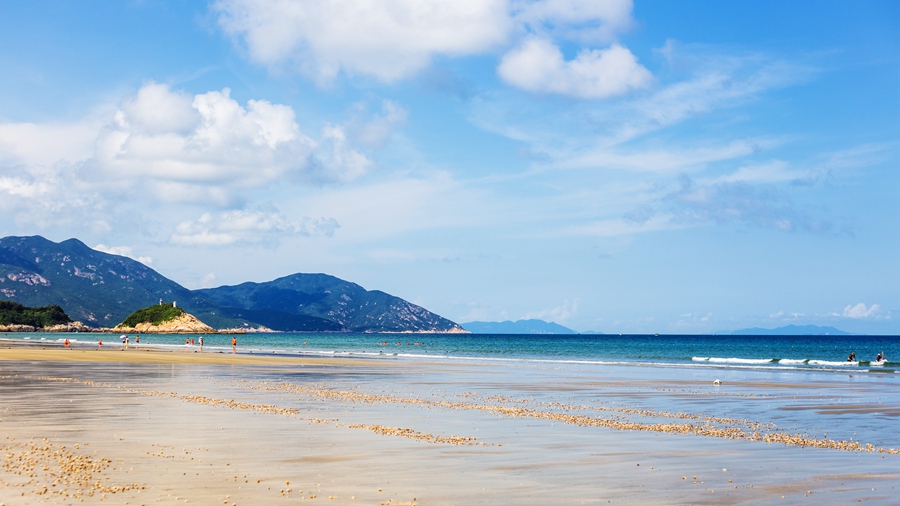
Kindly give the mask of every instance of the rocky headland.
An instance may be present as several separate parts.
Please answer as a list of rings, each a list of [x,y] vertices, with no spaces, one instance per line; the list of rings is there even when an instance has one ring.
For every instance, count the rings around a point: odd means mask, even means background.
[[[121,324],[109,330],[112,332],[117,333],[179,334],[208,334],[219,333],[214,329],[207,325],[189,313],[184,313],[179,316],[170,320],[158,323],[146,322],[137,323],[133,326],[128,326]]]

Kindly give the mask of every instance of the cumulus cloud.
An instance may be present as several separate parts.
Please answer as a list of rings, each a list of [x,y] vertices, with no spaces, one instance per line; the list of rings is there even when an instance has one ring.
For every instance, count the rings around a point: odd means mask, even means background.
[[[873,304],[867,308],[865,303],[862,302],[855,305],[848,305],[845,307],[841,316],[848,318],[859,319],[863,319],[873,317],[875,317],[880,309],[879,304]]]
[[[369,173],[376,165],[362,150],[382,148],[393,133],[405,123],[407,112],[397,101],[381,100],[373,110],[360,109],[345,124],[327,124],[313,136],[301,131],[292,107],[263,100],[250,100],[242,104],[231,97],[229,89],[190,94],[150,81],[103,113],[101,121],[91,117],[69,125],[0,123],[0,212],[21,226],[47,228],[76,225],[83,231],[105,233],[118,225],[159,230],[161,224],[147,220],[159,219],[143,215],[148,203],[175,203],[236,209],[245,209],[254,194],[274,186],[305,185],[335,185],[351,182]],[[247,234],[217,235],[224,225],[208,223],[197,232],[186,231],[172,236],[179,241],[248,241]],[[329,221],[274,226],[266,230],[315,235],[329,228]],[[275,232],[262,235],[272,238]]]
[[[180,222],[168,241],[175,244],[212,246],[239,243],[255,243],[274,240],[283,235],[316,236],[331,237],[339,226],[334,218],[312,218],[306,217],[296,220],[292,219],[277,211],[255,210],[229,211],[216,216],[206,212],[197,220]]]
[[[124,177],[146,176],[163,180],[193,182],[241,182],[255,185],[272,180],[292,170],[300,170],[315,146],[314,141],[300,132],[291,107],[251,100],[245,108],[231,98],[229,89],[199,94],[192,98],[170,90],[166,85],[150,83],[141,88],[134,99],[126,101],[116,114],[113,123],[99,137],[94,161],[98,167],[113,176]]]
[[[339,127],[325,127],[318,142],[301,132],[291,107],[262,100],[249,100],[244,107],[231,97],[229,88],[190,96],[161,84],[147,83],[132,97],[124,101],[111,124],[99,135],[95,154],[85,165],[98,176],[115,181],[141,181],[160,198],[167,201],[201,201],[221,205],[233,203],[235,190],[260,187],[282,181],[335,182],[350,181],[366,173],[372,165],[368,158],[347,143]]]
[[[370,76],[387,83],[409,77],[425,69],[434,57],[440,55],[454,57],[481,54],[505,47],[524,35],[527,40],[505,56],[498,71],[504,81],[527,90],[570,95],[585,98],[603,98],[648,85],[650,74],[629,51],[617,43],[608,48],[582,51],[575,60],[565,62],[559,49],[548,40],[559,38],[584,42],[613,43],[617,35],[633,25],[631,0],[440,0],[425,2],[414,0],[338,0],[330,2],[273,0],[220,0],[212,5],[220,26],[228,34],[243,42],[251,60],[270,66],[293,65],[322,84],[330,83],[339,74]]]
[[[146,265],[152,264],[152,257],[146,256],[136,256],[133,251],[133,248],[128,246],[107,246],[101,243],[93,247],[95,250],[110,254],[128,257]]]
[[[329,82],[340,72],[370,76],[388,82],[410,76],[427,66],[435,55],[465,55],[481,53],[505,40],[512,25],[505,0],[449,0],[424,2],[417,0],[336,0],[330,2],[271,0],[220,0],[213,5],[220,25],[225,32],[244,41],[251,60],[267,65],[275,65],[287,62],[297,65],[303,72],[322,82]]]
[[[498,73],[503,80],[510,84],[529,91],[561,94],[588,99],[604,98],[625,93],[633,89],[646,87],[652,80],[652,75],[647,69],[638,63],[636,57],[627,49],[617,44],[603,50],[582,50],[574,60],[566,61],[559,47],[544,39],[532,38],[504,56],[498,68]]]

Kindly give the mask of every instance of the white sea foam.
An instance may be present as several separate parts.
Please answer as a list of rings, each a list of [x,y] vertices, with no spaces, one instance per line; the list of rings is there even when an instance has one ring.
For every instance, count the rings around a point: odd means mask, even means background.
[[[778,364],[791,365],[803,364],[807,363],[807,359],[782,359],[778,360]]]
[[[755,359],[733,358],[726,358],[712,357],[707,360],[711,363],[741,364],[763,364],[772,363],[774,359]]]
[[[809,360],[808,364],[812,365],[829,366],[835,367],[844,366],[858,366],[860,362],[856,361],[851,362],[849,361],[836,361],[814,360]]]

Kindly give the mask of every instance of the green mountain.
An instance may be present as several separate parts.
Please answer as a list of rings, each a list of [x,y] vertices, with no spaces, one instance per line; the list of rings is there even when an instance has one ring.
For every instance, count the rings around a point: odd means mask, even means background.
[[[377,290],[369,291],[356,284],[325,274],[295,274],[264,283],[244,283],[239,285],[197,290],[197,293],[223,306],[241,308],[248,311],[272,311],[321,318],[337,322],[354,332],[401,332],[410,330],[444,332],[465,332],[457,324],[402,299]]]
[[[95,251],[76,239],[55,243],[39,236],[26,237],[7,237],[0,240],[0,296],[30,306],[58,304],[73,318],[91,326],[115,326],[137,308],[149,306],[160,299],[171,300],[208,312],[215,308],[212,304],[146,266],[129,258]]]
[[[233,287],[191,291],[143,264],[129,258],[96,251],[74,238],[56,243],[39,236],[7,237],[0,239],[0,298],[31,306],[59,305],[71,317],[93,327],[112,327],[120,323],[135,310],[157,304],[159,300],[176,301],[178,306],[214,328],[260,326],[287,331],[444,331],[458,328],[454,323],[396,297],[377,291],[367,291],[357,285],[330,276],[298,274],[267,283],[247,283]],[[289,301],[314,301],[314,304],[289,304]],[[308,279],[322,279],[322,283],[304,283]]]

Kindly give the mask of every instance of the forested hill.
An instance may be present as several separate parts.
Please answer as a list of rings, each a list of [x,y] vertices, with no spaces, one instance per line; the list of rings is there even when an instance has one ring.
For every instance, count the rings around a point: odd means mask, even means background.
[[[176,301],[179,306],[214,328],[253,327],[263,326],[274,330],[295,331],[421,332],[464,332],[458,325],[409,302],[377,290],[369,291],[356,284],[323,274],[296,274],[265,283],[245,283],[240,285],[192,291],[169,279],[147,266],[129,258],[93,250],[75,238],[57,243],[38,236],[8,237],[0,239],[0,298],[31,306],[58,305],[72,318],[93,327],[112,327],[120,323],[132,312],[163,300]]]
[[[26,325],[38,328],[49,327],[55,325],[68,323],[72,321],[70,317],[57,305],[51,305],[40,307],[27,307],[15,302],[10,301],[0,300],[0,325]]]

